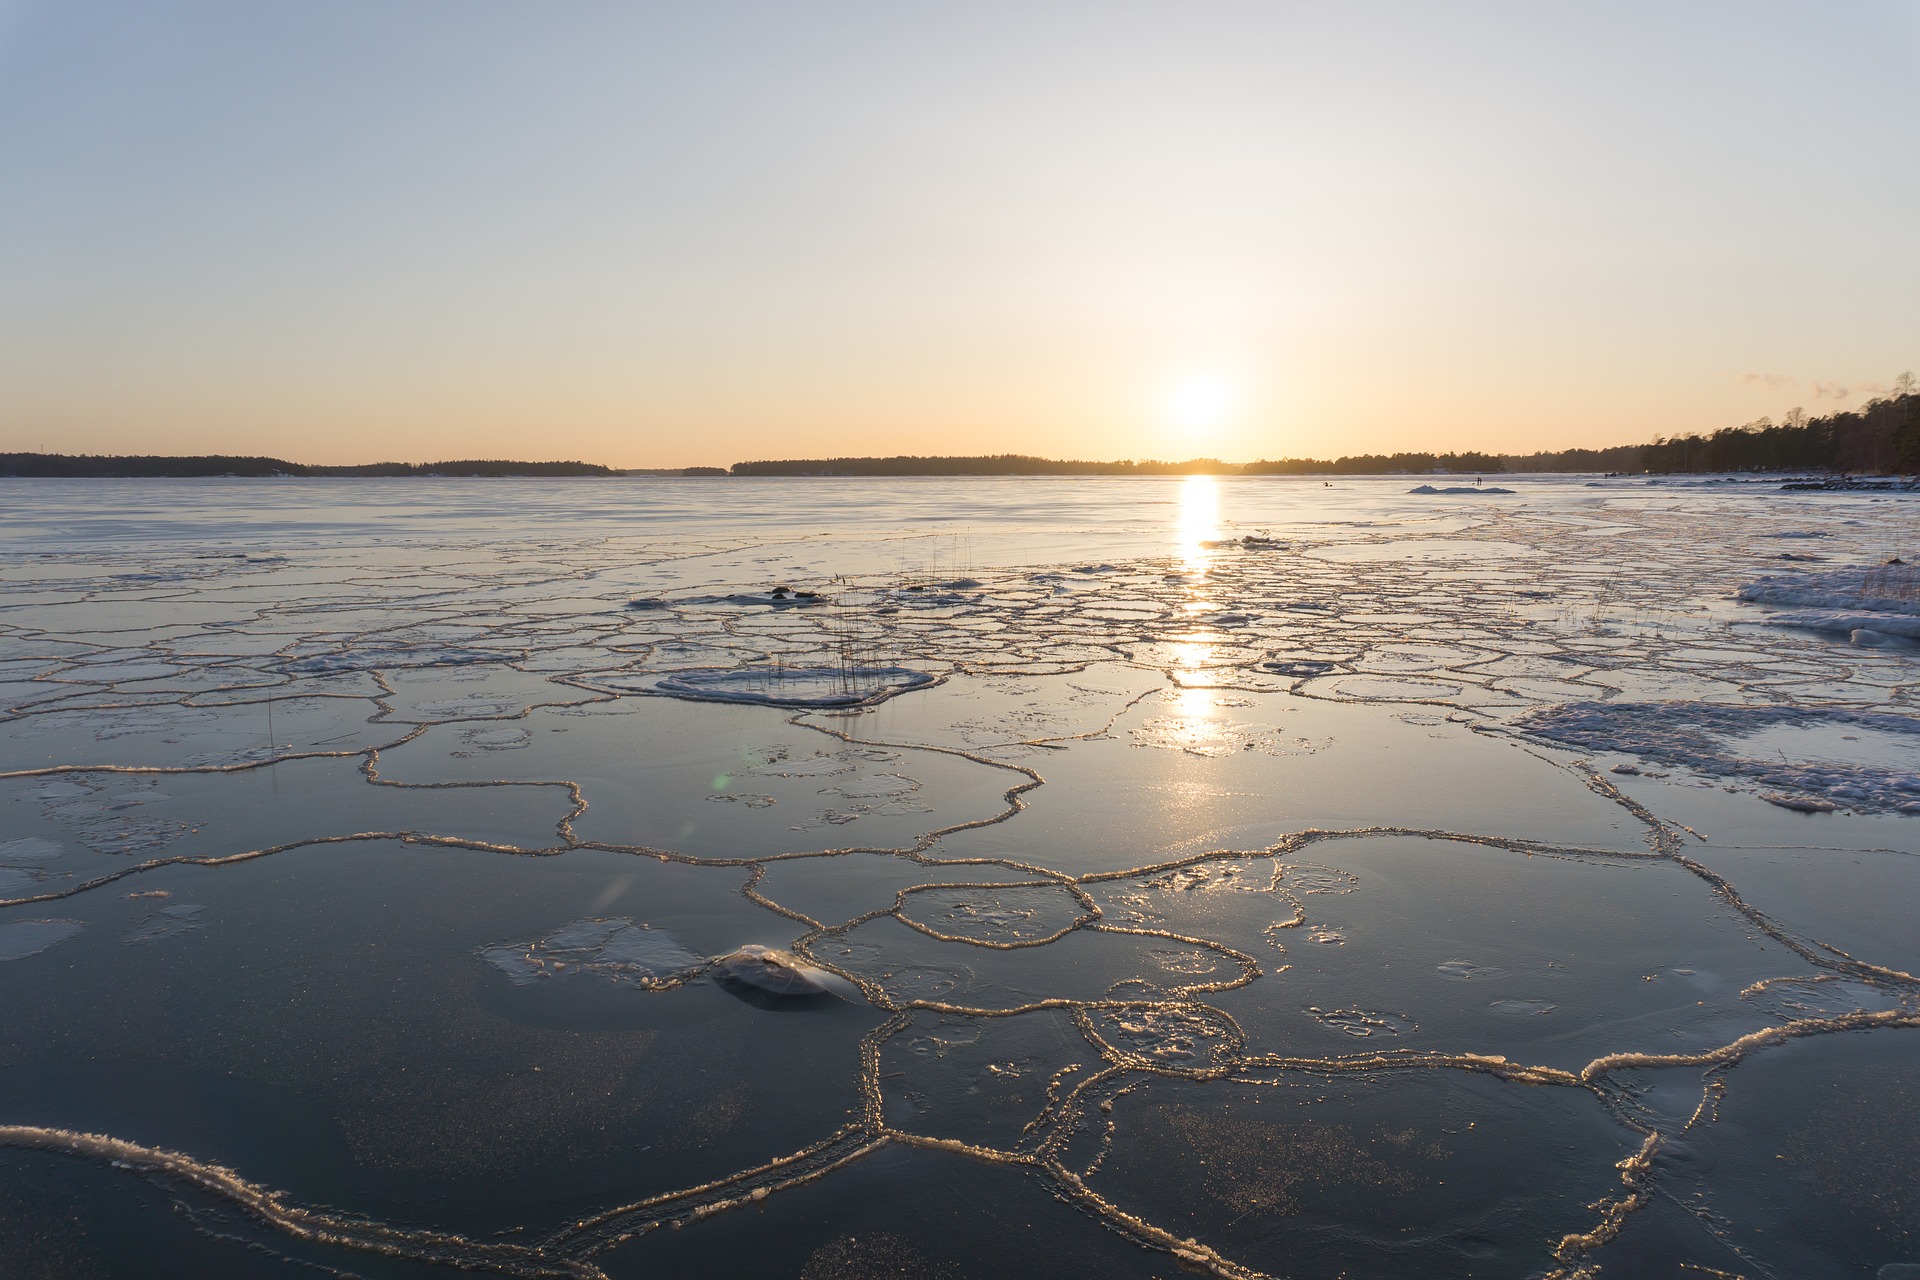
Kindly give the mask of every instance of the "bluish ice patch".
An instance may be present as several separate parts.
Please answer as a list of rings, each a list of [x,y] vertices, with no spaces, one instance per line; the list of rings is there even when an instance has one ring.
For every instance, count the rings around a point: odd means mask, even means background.
[[[84,927],[81,921],[67,919],[39,919],[35,920],[18,920],[0,923],[0,961],[18,960],[35,955],[79,934]]]

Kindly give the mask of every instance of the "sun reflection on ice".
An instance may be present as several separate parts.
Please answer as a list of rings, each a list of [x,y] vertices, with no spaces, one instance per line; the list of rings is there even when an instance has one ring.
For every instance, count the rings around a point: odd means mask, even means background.
[[[1183,570],[1196,575],[1204,575],[1212,565],[1212,550],[1208,544],[1219,540],[1219,498],[1217,481],[1213,476],[1195,474],[1186,477],[1181,488],[1175,528],[1177,553]]]
[[[1213,659],[1213,645],[1199,641],[1179,641],[1171,646],[1174,660],[1171,675],[1176,686],[1182,690],[1180,697],[1184,701],[1194,694],[1205,694],[1205,673]]]
[[[1219,489],[1216,478],[1206,475],[1187,475],[1181,487],[1175,525],[1175,543],[1178,565],[1188,578],[1187,593],[1182,608],[1190,619],[1209,612],[1216,606],[1206,578],[1214,560],[1214,545],[1220,540]],[[1190,639],[1175,643],[1173,679],[1178,686],[1201,682],[1214,653],[1212,644]]]
[[[1212,689],[1187,687],[1180,690],[1170,698],[1175,715],[1186,721],[1214,720],[1219,716]],[[1207,646],[1181,646],[1197,648],[1206,652]]]

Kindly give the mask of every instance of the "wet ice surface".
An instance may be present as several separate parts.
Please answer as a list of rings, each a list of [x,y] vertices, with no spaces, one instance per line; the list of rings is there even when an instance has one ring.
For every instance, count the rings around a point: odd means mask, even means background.
[[[0,1269],[133,1274],[159,1249],[217,1273],[624,1275],[1350,1274],[1896,1276],[1920,1262],[1920,1169],[1910,1157],[1920,958],[1908,907],[1920,889],[1920,724],[1911,618],[1920,508],[1914,498],[1617,481],[1511,481],[1486,501],[1394,481],[1285,481],[0,483],[0,961]],[[105,1222],[51,1266],[21,1222]],[[974,1216],[1032,1224],[1004,1257]]]

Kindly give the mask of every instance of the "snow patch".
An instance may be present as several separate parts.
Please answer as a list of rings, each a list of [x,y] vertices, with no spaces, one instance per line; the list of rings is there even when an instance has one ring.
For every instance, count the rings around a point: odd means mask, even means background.
[[[1761,578],[1740,588],[1737,594],[1741,600],[1771,605],[1869,610],[1920,615],[1920,565],[1888,564],[1875,566],[1855,566]]]

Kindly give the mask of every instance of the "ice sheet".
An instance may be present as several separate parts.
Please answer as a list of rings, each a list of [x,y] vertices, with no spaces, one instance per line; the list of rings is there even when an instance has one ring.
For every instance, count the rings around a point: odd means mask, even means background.
[[[70,1169],[80,1216],[132,1233],[181,1216],[245,1255],[335,1271],[440,1264],[522,1275],[966,1273],[988,1222],[1032,1224],[996,1270],[1272,1276],[1356,1268],[1401,1276],[1630,1274],[1676,1258],[1724,1274],[1895,1273],[1914,1174],[1901,1156],[1920,979],[1909,919],[1920,793],[1913,560],[1920,549],[1920,496],[1506,476],[1500,486],[1204,477],[1164,480],[0,483],[0,960],[2,1208]],[[778,954],[830,997],[760,999],[722,982],[715,958]],[[184,1214],[146,1214],[134,1199],[160,1185]],[[1750,1228],[1787,1214],[1795,1239],[1767,1242]]]

